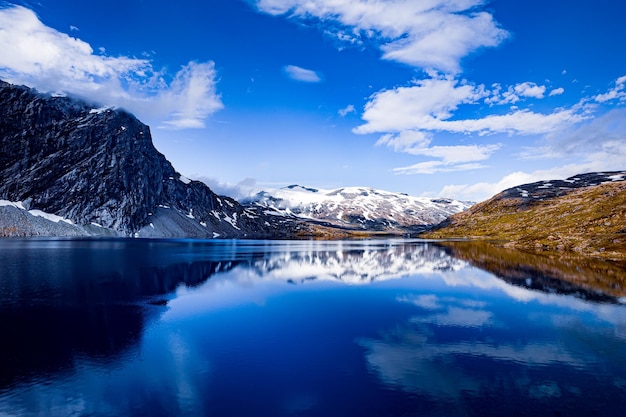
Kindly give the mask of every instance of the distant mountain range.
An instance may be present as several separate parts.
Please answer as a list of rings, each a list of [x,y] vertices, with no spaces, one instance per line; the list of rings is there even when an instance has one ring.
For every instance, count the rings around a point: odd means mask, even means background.
[[[265,191],[241,202],[248,206],[261,207],[283,215],[287,217],[291,216],[350,231],[365,231],[387,233],[412,233],[424,231],[446,219],[449,215],[460,212],[470,207],[474,203],[445,199],[437,199],[422,197],[413,197],[406,194],[390,192],[363,187],[345,187],[332,190],[315,189],[296,185],[291,185],[271,192]]]
[[[541,252],[566,251],[626,262],[626,171],[580,174],[564,180],[542,181],[510,188],[485,201],[475,205],[466,211],[452,216],[423,236],[431,238],[466,238],[477,240],[501,241],[506,246]]]

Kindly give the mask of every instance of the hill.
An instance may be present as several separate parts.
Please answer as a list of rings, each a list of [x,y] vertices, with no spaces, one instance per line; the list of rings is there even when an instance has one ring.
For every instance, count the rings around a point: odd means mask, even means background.
[[[420,235],[425,238],[457,238],[496,241],[505,246],[534,251],[568,251],[607,259],[626,260],[626,171],[581,174],[564,180],[543,181],[511,188],[500,193],[487,201],[477,204],[466,211],[452,216],[431,231]]]

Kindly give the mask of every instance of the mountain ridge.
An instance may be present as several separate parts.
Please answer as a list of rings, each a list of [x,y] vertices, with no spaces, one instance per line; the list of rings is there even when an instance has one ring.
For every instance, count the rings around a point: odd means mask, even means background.
[[[432,227],[442,221],[450,215],[469,208],[473,203],[441,198],[414,197],[404,193],[391,192],[367,187],[342,187],[330,190],[313,188],[295,184],[275,190],[260,192],[253,196],[240,201],[247,207],[253,206],[270,209],[283,215],[311,221],[322,222],[330,226],[346,230],[402,234],[416,233]]]

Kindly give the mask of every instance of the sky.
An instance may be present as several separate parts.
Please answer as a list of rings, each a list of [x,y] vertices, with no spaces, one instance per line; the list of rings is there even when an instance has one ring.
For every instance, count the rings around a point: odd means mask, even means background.
[[[130,111],[151,128],[154,144],[182,175],[206,182],[214,191],[235,197],[292,184],[328,189],[349,186],[363,186],[413,195],[481,201],[506,188],[534,181],[564,178],[584,172],[626,169],[626,29],[626,3],[607,0],[223,0],[190,1],[134,0],[91,2],[74,0],[0,1],[0,79],[44,91],[79,96],[98,106],[113,106]]]

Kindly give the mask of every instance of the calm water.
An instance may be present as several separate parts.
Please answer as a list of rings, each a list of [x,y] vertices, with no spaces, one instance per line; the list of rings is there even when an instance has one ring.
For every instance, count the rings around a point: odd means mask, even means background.
[[[501,416],[505,415],[622,416],[626,407],[626,308],[623,290],[626,268],[609,264],[588,264],[574,260],[552,259],[468,245],[397,241],[320,242],[84,240],[0,240],[0,416],[425,416]]]

